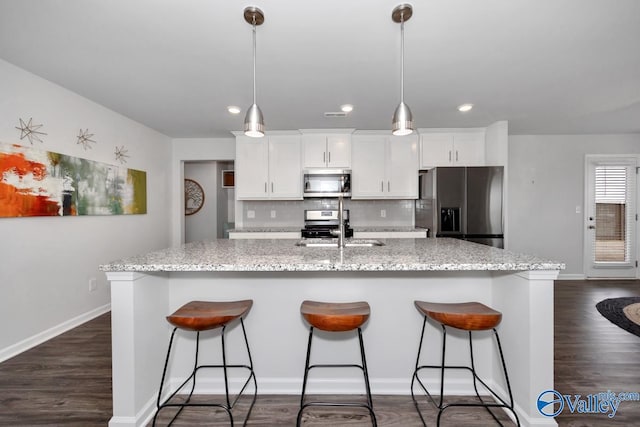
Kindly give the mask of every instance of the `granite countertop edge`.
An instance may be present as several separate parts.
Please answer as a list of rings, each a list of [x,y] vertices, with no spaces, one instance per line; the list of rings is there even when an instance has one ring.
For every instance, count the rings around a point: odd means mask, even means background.
[[[170,248],[118,260],[99,266],[102,272],[186,272],[190,271],[213,272],[260,272],[387,271],[520,271],[563,270],[565,263],[543,259],[533,255],[519,254],[491,247],[454,239],[438,238],[415,239],[380,239],[386,245],[372,248],[312,248],[295,246],[296,239],[240,240],[218,240],[192,243],[174,248]]]

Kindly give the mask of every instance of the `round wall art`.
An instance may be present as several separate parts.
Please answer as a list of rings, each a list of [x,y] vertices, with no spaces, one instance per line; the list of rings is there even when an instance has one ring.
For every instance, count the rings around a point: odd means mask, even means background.
[[[204,203],[205,196],[204,192],[202,188],[196,181],[189,179],[185,179],[184,187],[185,193],[185,215],[192,215],[198,212],[202,207]]]

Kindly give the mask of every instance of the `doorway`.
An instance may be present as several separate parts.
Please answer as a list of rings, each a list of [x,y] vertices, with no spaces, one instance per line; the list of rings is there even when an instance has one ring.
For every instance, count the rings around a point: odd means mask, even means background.
[[[184,215],[184,243],[221,238],[228,238],[228,230],[232,228],[235,215],[235,196],[233,182],[229,182],[228,173],[234,169],[234,161],[185,161],[184,166],[184,187],[185,196],[184,200],[185,206]]]
[[[589,278],[637,278],[637,250],[638,242],[637,217],[637,166],[638,160],[636,156],[595,156],[587,155],[585,169],[585,181],[586,196],[584,242],[585,276]]]

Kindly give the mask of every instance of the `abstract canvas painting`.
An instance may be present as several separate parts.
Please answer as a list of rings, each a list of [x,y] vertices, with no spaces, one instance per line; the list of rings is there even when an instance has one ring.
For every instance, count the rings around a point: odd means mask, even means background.
[[[57,216],[94,215],[146,214],[146,172],[107,164],[48,151],[39,150],[28,147],[0,142],[0,217]]]

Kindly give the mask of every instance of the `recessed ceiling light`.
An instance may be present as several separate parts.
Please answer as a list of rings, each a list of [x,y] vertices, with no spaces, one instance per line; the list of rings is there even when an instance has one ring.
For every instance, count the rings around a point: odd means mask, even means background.
[[[340,110],[346,113],[353,111],[353,105],[349,104],[343,104],[345,105],[341,105]]]
[[[457,107],[460,112],[466,112],[470,111],[473,107],[473,104],[467,103],[468,104],[463,104]]]
[[[237,106],[233,106],[233,105],[227,107],[228,112],[232,114],[238,114],[241,112],[241,108]]]

